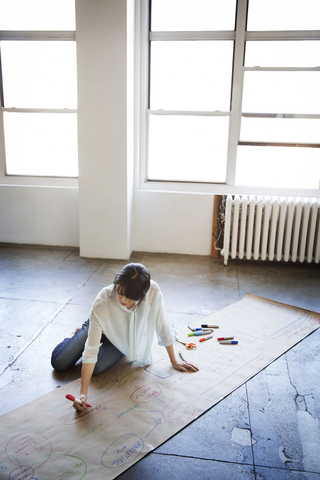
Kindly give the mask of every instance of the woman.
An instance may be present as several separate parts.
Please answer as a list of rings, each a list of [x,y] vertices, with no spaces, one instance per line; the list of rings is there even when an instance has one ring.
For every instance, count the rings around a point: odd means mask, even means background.
[[[128,356],[131,361],[142,367],[152,362],[151,348],[155,331],[158,338],[158,343],[166,348],[171,363],[175,369],[182,371],[198,371],[197,367],[185,362],[180,362],[176,358],[173,346],[174,340],[168,322],[163,298],[159,286],[150,279],[150,273],[143,265],[136,263],[131,263],[122,268],[117,274],[112,285],[102,289],[93,304],[89,319],[71,338],[67,338],[53,350],[51,362],[53,367],[58,371],[64,371],[73,366],[82,355],[81,387],[79,399],[81,403],[75,401],[73,405],[75,409],[82,411],[86,408],[87,392],[92,375],[101,373],[112,366],[124,355]]]

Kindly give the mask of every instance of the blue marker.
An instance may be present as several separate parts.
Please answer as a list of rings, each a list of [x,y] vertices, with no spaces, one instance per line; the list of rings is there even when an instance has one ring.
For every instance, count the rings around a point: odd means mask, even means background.
[[[219,342],[221,344],[238,344],[238,341],[230,340],[224,340]]]
[[[211,330],[199,330],[201,331],[197,331],[190,333],[188,333],[188,336],[199,335],[208,335],[212,333]]]

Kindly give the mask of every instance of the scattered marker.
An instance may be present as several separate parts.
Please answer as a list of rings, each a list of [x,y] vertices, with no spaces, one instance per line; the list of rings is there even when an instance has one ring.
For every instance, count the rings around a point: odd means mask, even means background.
[[[234,338],[234,336],[230,336],[226,337],[218,337],[217,339],[218,341],[227,340],[233,340]]]
[[[182,360],[186,363],[187,363],[187,362],[183,355],[181,351],[179,351],[179,355]]]
[[[238,344],[238,341],[230,340],[224,340],[219,342],[221,344]]]
[[[203,330],[199,330],[201,331],[196,331],[192,333],[188,333],[188,336],[199,335],[208,335],[212,333],[211,330],[206,330],[208,331]]]
[[[210,339],[214,337],[211,335],[210,336],[199,339],[199,342],[202,342]]]

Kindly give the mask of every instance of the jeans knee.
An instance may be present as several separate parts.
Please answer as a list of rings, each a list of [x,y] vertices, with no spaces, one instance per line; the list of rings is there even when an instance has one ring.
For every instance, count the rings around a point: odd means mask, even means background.
[[[63,372],[67,370],[70,366],[65,357],[62,353],[61,350],[61,344],[59,344],[53,351],[51,357],[51,364],[54,369],[58,372]]]
[[[67,370],[68,368],[61,361],[57,360],[52,356],[51,359],[51,364],[54,370],[58,372],[63,372]]]

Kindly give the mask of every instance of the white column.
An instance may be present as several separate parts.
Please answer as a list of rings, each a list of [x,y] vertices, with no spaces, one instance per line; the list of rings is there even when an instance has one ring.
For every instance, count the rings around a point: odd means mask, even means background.
[[[127,0],[76,0],[78,83],[78,134],[79,156],[79,211],[80,233],[80,255],[86,257],[127,259],[130,254],[130,237],[132,190],[132,173],[133,163],[131,159],[132,141],[128,142],[128,129],[134,128],[128,120],[128,77],[128,42],[127,13]]]

